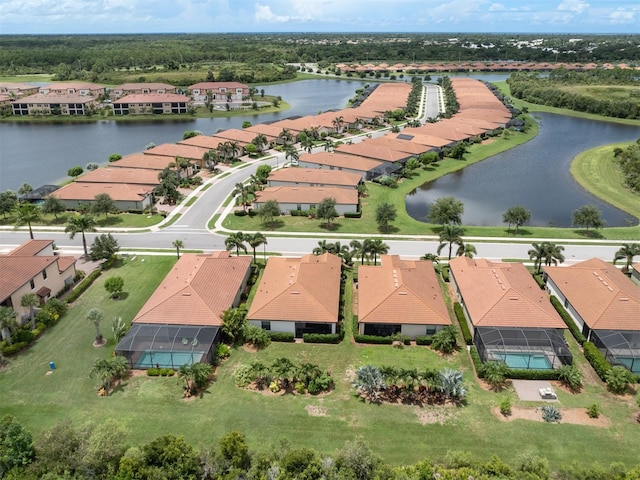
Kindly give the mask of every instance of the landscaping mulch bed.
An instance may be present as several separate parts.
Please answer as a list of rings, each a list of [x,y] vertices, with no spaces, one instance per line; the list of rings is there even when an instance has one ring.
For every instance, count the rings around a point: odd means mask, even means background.
[[[605,428],[609,427],[611,423],[610,419],[602,414],[597,418],[592,418],[587,415],[586,408],[559,408],[562,415],[561,424],[574,424]],[[541,422],[545,422],[542,418],[542,412],[540,408],[522,407],[512,407],[510,415],[506,416],[501,414],[499,407],[494,407],[491,412],[500,420],[506,422],[517,420],[527,420]]]

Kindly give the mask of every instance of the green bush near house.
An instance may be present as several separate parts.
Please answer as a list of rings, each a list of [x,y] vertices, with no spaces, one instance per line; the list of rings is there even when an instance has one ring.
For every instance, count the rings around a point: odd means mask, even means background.
[[[383,345],[381,344],[391,345],[394,340],[394,336],[387,336],[365,335],[361,335],[357,334],[359,335],[354,335],[354,338],[357,343],[374,344]]]
[[[564,307],[560,302],[555,296],[551,296],[550,300],[557,312],[563,320],[576,340],[580,345],[584,345],[587,340],[585,336],[581,333],[577,326]]]
[[[293,333],[281,332],[275,332],[269,331],[267,332],[272,342],[281,342],[292,343],[295,341],[295,337]]]
[[[606,382],[607,372],[612,369],[610,364],[609,364],[604,356],[596,346],[591,342],[584,342],[583,349],[584,355],[596,372],[601,379]]]
[[[462,333],[464,341],[465,341],[466,345],[472,345],[473,341],[471,333],[462,307],[459,302],[454,302],[454,312],[461,328]]]
[[[303,336],[303,341],[306,343],[316,343],[337,344],[341,341],[344,336],[339,333],[333,334],[326,334],[305,333]]]

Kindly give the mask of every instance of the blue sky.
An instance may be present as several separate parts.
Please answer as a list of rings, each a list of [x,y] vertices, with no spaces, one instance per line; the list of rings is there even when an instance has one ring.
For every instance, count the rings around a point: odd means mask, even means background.
[[[534,1],[510,0],[215,0],[0,0],[0,34],[56,33],[144,33],[189,32],[223,33],[228,32],[509,32],[536,33],[640,33],[640,0],[538,0]]]

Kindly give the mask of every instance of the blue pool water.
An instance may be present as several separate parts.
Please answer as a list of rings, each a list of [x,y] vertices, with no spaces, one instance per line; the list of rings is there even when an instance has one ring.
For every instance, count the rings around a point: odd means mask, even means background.
[[[618,364],[623,365],[628,369],[634,373],[640,374],[640,359],[631,357],[626,357],[618,356],[614,358]]]
[[[538,354],[516,353],[507,352],[505,353],[492,353],[493,360],[504,361],[509,368],[518,369],[552,369],[552,365],[546,356]]]
[[[178,368],[183,365],[190,365],[194,363],[200,362],[204,352],[175,352],[153,351],[147,351],[142,353],[138,360],[134,365],[134,368],[140,369],[153,368],[157,366],[161,368]]]

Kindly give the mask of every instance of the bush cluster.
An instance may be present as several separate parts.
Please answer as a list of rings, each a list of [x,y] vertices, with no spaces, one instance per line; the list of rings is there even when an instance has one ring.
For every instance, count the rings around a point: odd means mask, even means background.
[[[291,216],[298,216],[305,217],[309,216],[310,212],[309,210],[291,210],[290,213]]]
[[[425,346],[431,345],[433,336],[430,336],[427,335],[423,336],[417,336],[415,340],[416,344],[416,345],[420,345]]]
[[[308,333],[303,334],[303,339],[305,343],[317,343],[338,344],[343,339],[344,335],[339,333],[333,334],[326,334]]]
[[[269,331],[268,334],[271,340],[271,341],[278,342],[283,342],[292,343],[295,341],[295,337],[293,333],[281,332],[273,332]]]
[[[551,296],[550,300],[557,312],[563,320],[578,343],[582,346],[587,341],[586,337],[582,334],[573,320],[560,302],[555,296]]]
[[[362,335],[358,334],[353,336],[357,343],[381,344],[388,344],[388,345],[392,344],[394,340],[394,336],[386,336],[366,335]]]
[[[160,376],[167,377],[174,376],[175,372],[173,369],[169,368],[151,368],[147,370],[147,376]]]
[[[344,215],[345,218],[361,218],[362,214],[362,212],[345,212]]]
[[[611,370],[611,365],[609,364],[604,356],[596,346],[591,342],[586,341],[583,346],[583,352],[586,359],[587,359],[601,379],[606,382],[606,375],[609,370]]]
[[[457,319],[461,328],[462,334],[466,345],[472,345],[473,343],[472,336],[462,307],[459,302],[454,302],[454,311]]]

